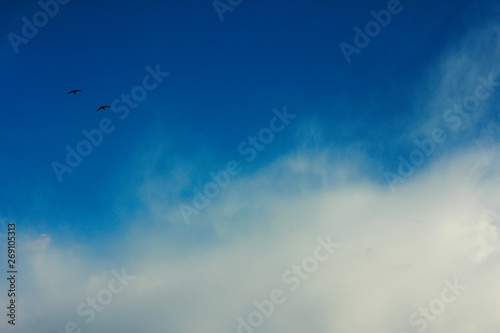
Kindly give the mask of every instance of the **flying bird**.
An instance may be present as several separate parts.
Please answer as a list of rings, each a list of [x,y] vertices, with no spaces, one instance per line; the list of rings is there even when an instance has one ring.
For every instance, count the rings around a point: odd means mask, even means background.
[[[70,94],[72,93],[76,95],[76,92],[82,91],[80,90],[73,90],[67,93]]]
[[[95,112],[97,112],[102,109],[103,110],[105,110],[106,107],[111,107],[109,106],[102,106]]]

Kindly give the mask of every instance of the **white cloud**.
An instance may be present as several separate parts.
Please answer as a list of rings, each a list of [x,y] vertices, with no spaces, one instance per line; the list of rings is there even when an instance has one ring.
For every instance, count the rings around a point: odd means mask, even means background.
[[[484,333],[495,332],[500,323],[498,298],[490,296],[498,291],[500,245],[498,235],[500,200],[496,195],[500,179],[497,166],[498,150],[463,151],[442,160],[394,193],[383,187],[364,181],[351,186],[329,180],[345,173],[336,171],[341,164],[331,163],[328,158],[308,156],[307,163],[301,153],[281,160],[254,175],[239,178],[227,189],[228,193],[212,203],[196,223],[210,223],[220,231],[216,241],[203,247],[191,248],[168,243],[169,232],[150,233],[146,228],[140,235],[135,228],[132,241],[120,241],[115,247],[133,247],[137,252],[125,259],[126,272],[138,277],[88,325],[75,312],[76,306],[108,282],[111,269],[119,269],[113,261],[94,262],[84,255],[73,254],[56,244],[39,246],[39,251],[26,253],[22,303],[26,310],[19,322],[19,331],[62,331],[66,322],[73,320],[85,331],[104,332],[108,330],[163,332],[203,331],[208,332],[236,332],[237,316],[247,317],[255,308],[252,301],[263,301],[273,289],[283,289],[287,298],[257,332],[283,331],[298,332],[313,328],[317,332],[345,331],[354,332],[417,332],[408,322],[409,315],[439,296],[445,280],[459,279],[468,289],[428,326],[428,332],[450,331],[469,332],[473,329]],[[340,248],[294,291],[282,281],[282,274],[294,264],[298,264],[314,250],[316,237],[328,236],[340,244]],[[325,176],[324,185],[308,187],[318,174]],[[31,244],[48,243],[39,239]],[[283,195],[292,186],[294,191]],[[184,226],[189,234],[191,226]]]
[[[481,149],[463,149],[434,159],[433,163],[391,192],[387,186],[373,183],[364,173],[371,165],[368,158],[351,150],[321,151],[313,146],[323,138],[321,128],[316,125],[307,134],[313,138],[305,151],[293,152],[251,175],[240,175],[188,226],[183,223],[177,209],[176,197],[192,177],[192,165],[174,169],[171,180],[157,179],[157,161],[162,157],[163,147],[153,151],[151,162],[140,177],[144,184],[135,189],[150,213],[131,223],[130,234],[111,243],[121,258],[96,258],[75,251],[79,246],[59,245],[46,234],[26,243],[21,262],[18,332],[62,332],[67,322],[75,321],[84,332],[236,332],[238,316],[246,318],[256,309],[252,302],[265,300],[275,288],[285,291],[286,301],[254,332],[416,332],[418,328],[409,324],[410,316],[440,297],[446,281],[458,280],[468,288],[428,325],[426,332],[468,332],[497,333],[500,321],[499,279],[500,242],[499,147],[494,145]],[[432,111],[461,100],[475,85],[477,75],[484,71],[498,73],[498,49],[484,61],[476,60],[480,44],[492,36],[490,31],[467,37],[460,48],[442,60],[438,73],[430,82],[430,102],[423,105],[429,116],[411,132],[421,135],[438,124],[443,113]],[[77,306],[106,286],[112,278],[111,270],[123,267],[137,278],[88,324],[75,311]],[[314,252],[317,237],[329,236],[341,246],[293,291],[282,279],[282,274]],[[205,243],[192,245],[191,236],[201,237],[205,231],[214,231],[213,238]],[[6,307],[5,295],[0,295],[0,307]],[[4,319],[0,324],[1,332],[8,330]],[[186,240],[186,244],[179,244],[178,236]]]
[[[490,74],[497,83],[500,72],[500,65],[498,61],[500,57],[500,45],[498,41],[500,26],[496,23],[491,22],[470,31],[450,50],[444,53],[437,59],[436,64],[428,68],[420,88],[415,91],[414,111],[418,118],[418,122],[408,127],[406,136],[410,139],[421,136],[429,137],[436,127],[449,129],[454,122],[444,120],[443,116],[448,109],[453,109],[455,104],[462,105],[465,99],[475,95],[475,89],[480,83],[479,77],[487,78]],[[478,122],[485,117],[491,117],[492,103],[499,91],[499,87],[494,87],[495,91],[476,108],[473,112],[465,110],[469,117],[459,115],[462,120],[450,134],[453,139],[469,137]],[[481,93],[486,93],[481,89]]]

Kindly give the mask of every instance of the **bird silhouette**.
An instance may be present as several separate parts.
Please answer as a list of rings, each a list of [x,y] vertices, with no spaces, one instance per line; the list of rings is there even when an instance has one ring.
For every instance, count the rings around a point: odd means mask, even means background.
[[[76,95],[76,92],[82,91],[80,90],[73,90],[67,93],[70,94],[72,93]]]
[[[102,109],[103,110],[105,110],[106,107],[111,107],[109,106],[102,106],[95,112],[97,112]]]

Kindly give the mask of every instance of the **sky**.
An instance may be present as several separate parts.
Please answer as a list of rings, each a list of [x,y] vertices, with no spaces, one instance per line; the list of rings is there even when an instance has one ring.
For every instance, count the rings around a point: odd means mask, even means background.
[[[0,126],[0,255],[2,275],[7,277],[7,228],[15,223],[17,269],[15,298],[8,296],[9,284],[4,277],[0,283],[0,306],[4,309],[15,299],[15,326],[5,314],[0,321],[1,332],[241,332],[459,332],[497,332],[500,325],[500,238],[500,201],[497,191],[500,180],[500,6],[495,0],[273,1],[217,0],[213,1],[9,0],[0,2],[0,95],[4,104]]]

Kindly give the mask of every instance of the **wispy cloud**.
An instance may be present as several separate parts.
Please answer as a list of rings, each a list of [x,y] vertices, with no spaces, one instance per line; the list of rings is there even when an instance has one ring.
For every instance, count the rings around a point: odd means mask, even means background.
[[[259,331],[282,330],[301,332],[308,326],[319,332],[339,331],[417,331],[407,320],[421,306],[426,306],[443,290],[443,281],[457,278],[469,288],[429,325],[429,331],[450,330],[467,333],[472,324],[475,330],[488,333],[500,324],[498,316],[492,315],[499,310],[498,302],[489,296],[496,287],[500,272],[495,263],[500,253],[498,238],[500,200],[495,194],[500,183],[498,168],[499,149],[481,151],[462,151],[442,159],[426,172],[418,175],[394,194],[384,187],[365,180],[349,186],[332,178],[344,179],[342,168],[324,158],[304,157],[298,154],[283,158],[255,174],[242,177],[208,209],[203,222],[217,230],[216,242],[192,248],[169,242],[169,231],[152,233],[149,227],[135,228],[129,239],[120,239],[111,244],[115,249],[133,247],[135,253],[126,255],[124,267],[138,278],[90,324],[93,330],[106,330],[112,327],[142,329],[150,332],[171,331],[191,331],[236,332],[239,317],[255,312],[254,302],[269,298],[270,291],[279,288],[287,292],[287,300],[259,327]],[[48,242],[45,235],[26,245],[24,285],[34,285],[29,294],[22,296],[22,308],[28,308],[19,328],[25,331],[32,329],[60,330],[68,320],[75,317],[74,308],[106,283],[110,267],[116,266],[111,259],[96,260]],[[310,255],[318,237],[328,237],[343,245],[293,294],[282,280],[283,272]],[[318,186],[317,175],[325,177]],[[48,304],[44,309],[33,305]]]
[[[202,179],[197,163],[177,157],[170,142],[165,141],[141,150],[123,176],[128,192],[117,189],[115,206],[122,221],[121,233],[104,239],[108,255],[98,256],[82,243],[74,242],[62,244],[56,234],[47,231],[33,236],[19,229],[19,260],[18,332],[62,332],[73,323],[84,331],[155,332],[372,332],[467,332],[496,333],[500,325],[498,293],[500,246],[499,234],[500,222],[500,147],[496,141],[483,138],[450,149],[446,144],[424,165],[393,192],[372,174],[379,162],[364,152],[359,141],[337,146],[328,144],[325,128],[319,119],[303,117],[293,128],[303,144],[267,162],[240,173],[203,211],[196,223],[186,225],[178,208],[179,203],[192,197],[190,191]],[[405,148],[415,137],[421,140],[443,125],[443,112],[474,94],[480,78],[497,77],[500,73],[497,24],[488,24],[484,30],[473,31],[430,66],[415,95],[415,120],[401,136],[383,144]],[[487,120],[497,96],[493,95],[471,113],[463,129],[447,132],[451,144],[478,131],[478,124]],[[91,307],[94,298],[106,306],[94,308],[92,320],[75,312],[82,303]],[[127,194],[139,203],[140,209],[129,214],[121,214]],[[131,278],[122,291],[114,292],[122,267]],[[275,298],[272,314],[267,314],[259,305]],[[0,293],[0,308],[7,305],[5,295]],[[0,321],[0,331],[8,330],[6,321]],[[7,281],[0,281],[0,290],[7,290]],[[251,315],[260,312],[253,316],[263,323],[253,325]],[[341,245],[328,247],[324,243]]]

